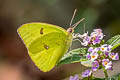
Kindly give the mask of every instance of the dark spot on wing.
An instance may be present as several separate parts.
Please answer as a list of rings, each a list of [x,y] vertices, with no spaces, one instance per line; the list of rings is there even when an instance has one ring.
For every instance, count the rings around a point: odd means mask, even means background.
[[[44,45],[44,48],[48,50],[50,48],[46,45]]]
[[[40,33],[42,36],[43,32],[43,28],[40,29]]]

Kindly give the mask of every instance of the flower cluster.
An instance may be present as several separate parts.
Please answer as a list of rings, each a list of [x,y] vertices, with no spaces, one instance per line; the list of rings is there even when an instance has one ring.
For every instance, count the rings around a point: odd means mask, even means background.
[[[82,35],[79,36],[83,36],[79,38],[83,39],[83,42],[80,43],[84,46],[88,46],[89,47],[87,52],[88,52],[86,56],[87,59],[91,61],[92,61],[92,67],[90,72],[90,70],[88,71],[83,72],[82,76],[85,77],[87,77],[91,75],[91,72],[93,72],[97,70],[97,69],[101,69],[104,68],[106,70],[112,70],[113,65],[112,64],[112,60],[119,60],[119,56],[118,53],[116,53],[112,52],[112,46],[107,44],[104,44],[104,42],[103,38],[105,35],[104,36],[101,29],[94,29],[94,30],[90,35],[89,37],[87,33],[86,33]]]
[[[94,45],[101,43],[103,38],[105,35],[104,36],[101,29],[94,29],[92,33],[91,32],[90,36],[88,36],[88,32],[83,34],[84,35],[77,34],[73,34],[73,38],[77,38],[78,37],[82,39],[83,41],[81,43],[83,46]]]
[[[94,45],[101,43],[103,38],[105,35],[104,36],[101,29],[94,29],[92,33],[91,32],[90,36],[88,36],[88,32],[83,34],[80,38],[83,39],[83,42],[81,43],[83,46]]]
[[[84,35],[77,34],[75,35],[74,33],[74,38],[78,38],[82,39],[81,44],[81,45],[85,46],[89,46],[88,47],[86,58],[87,59],[91,61],[92,61],[92,65],[91,69],[87,70],[84,70],[86,71],[82,73],[83,78],[84,77],[88,77],[91,76],[92,72],[93,72],[99,69],[110,70],[112,70],[113,65],[112,64],[112,60],[119,60],[119,56],[118,53],[116,53],[112,52],[112,48],[113,46],[106,44],[104,44],[104,40],[103,39],[105,35],[103,34],[101,29],[94,29],[92,33],[91,33],[89,37],[88,32],[83,34]]]

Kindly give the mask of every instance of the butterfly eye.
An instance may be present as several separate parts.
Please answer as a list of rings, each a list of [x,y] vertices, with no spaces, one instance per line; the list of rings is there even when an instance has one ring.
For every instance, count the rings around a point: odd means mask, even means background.
[[[73,28],[69,28],[68,27],[67,32],[72,33],[74,32],[74,29]]]
[[[48,50],[50,48],[46,45],[44,45],[44,48]]]
[[[43,28],[40,29],[40,33],[42,36],[43,32]]]

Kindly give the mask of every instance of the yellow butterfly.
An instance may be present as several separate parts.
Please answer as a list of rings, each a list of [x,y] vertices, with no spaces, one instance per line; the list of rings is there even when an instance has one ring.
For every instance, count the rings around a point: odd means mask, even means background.
[[[58,63],[61,58],[68,50],[71,44],[72,40],[72,34],[74,30],[74,29],[80,22],[84,20],[84,18],[78,21],[78,22],[71,26],[72,21],[76,12],[76,11],[75,9],[73,16],[71,20],[70,26],[71,27],[66,30],[58,26],[50,24],[38,22],[36,22],[24,24],[18,28],[18,31],[17,29],[19,35],[23,41],[28,51],[29,55],[30,56],[32,60],[38,68],[44,72],[47,72],[54,68],[54,66]]]

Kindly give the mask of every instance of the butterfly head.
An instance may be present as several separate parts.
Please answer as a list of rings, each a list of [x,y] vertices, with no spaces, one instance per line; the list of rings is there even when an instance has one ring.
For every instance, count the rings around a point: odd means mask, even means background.
[[[71,27],[67,29],[68,34],[69,33],[73,33],[74,31],[75,30]]]
[[[85,20],[85,18],[80,19],[77,23],[76,23],[71,26],[70,24],[71,27],[67,29],[68,34],[69,33],[73,33],[76,26],[81,22]]]
[[[84,20],[86,19],[84,18],[80,19],[79,21],[72,25],[72,22],[76,13],[77,9],[76,8],[73,14],[72,18],[70,22],[70,28],[67,29],[68,34],[69,33],[73,33],[74,31],[74,29],[78,24]]]

